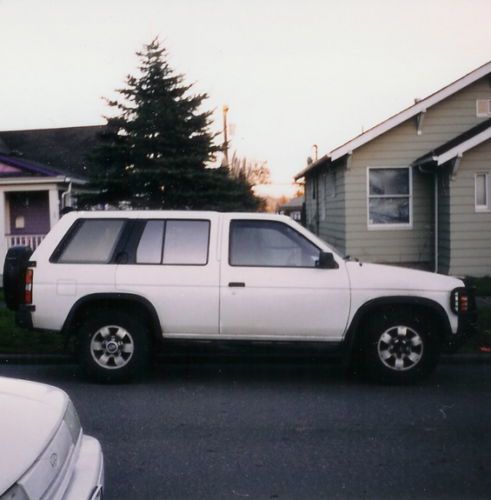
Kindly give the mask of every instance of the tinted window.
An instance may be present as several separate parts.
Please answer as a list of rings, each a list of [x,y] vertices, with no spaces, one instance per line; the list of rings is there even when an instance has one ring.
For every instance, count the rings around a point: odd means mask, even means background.
[[[209,231],[210,221],[194,220],[167,220],[164,242],[164,249],[163,264],[186,264],[203,265],[207,263],[208,257]]]
[[[96,220],[88,219],[81,222],[62,251],[58,261],[64,263],[106,263],[110,261],[125,221],[112,219]]]
[[[155,264],[160,264],[162,260],[162,249],[164,230],[164,221],[148,221],[146,224],[139,243],[136,254],[136,263]]]
[[[315,267],[319,257],[320,250],[313,244],[288,225],[279,222],[267,221],[256,221],[238,220],[231,223],[230,236],[230,264],[234,266],[295,267]]]

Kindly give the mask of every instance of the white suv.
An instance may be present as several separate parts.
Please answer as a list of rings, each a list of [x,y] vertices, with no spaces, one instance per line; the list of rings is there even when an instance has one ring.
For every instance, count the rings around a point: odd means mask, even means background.
[[[474,298],[461,279],[403,268],[347,261],[324,242],[287,217],[267,214],[155,211],[125,211],[121,212],[72,212],[62,218],[32,255],[23,247],[11,249],[5,260],[4,277],[7,305],[16,310],[19,324],[37,329],[61,331],[78,336],[80,360],[89,373],[99,379],[121,381],[141,371],[153,350],[154,340],[165,341],[173,339],[321,342],[341,350],[378,379],[404,382],[415,380],[430,373],[436,364],[441,348],[455,343],[472,330],[475,313]]]

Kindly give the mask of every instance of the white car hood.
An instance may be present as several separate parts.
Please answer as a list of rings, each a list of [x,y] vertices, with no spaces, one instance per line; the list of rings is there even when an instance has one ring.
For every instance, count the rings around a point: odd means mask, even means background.
[[[464,283],[459,279],[440,274],[417,270],[402,267],[356,262],[348,262],[347,267],[351,283],[352,290],[361,290],[365,289],[390,291],[401,295],[406,292],[449,291],[454,288],[464,286]]]
[[[61,390],[47,385],[16,379],[0,377],[0,446],[2,451],[0,455],[0,496],[13,485],[33,464],[50,441],[58,428],[64,416],[68,400],[68,396]]]

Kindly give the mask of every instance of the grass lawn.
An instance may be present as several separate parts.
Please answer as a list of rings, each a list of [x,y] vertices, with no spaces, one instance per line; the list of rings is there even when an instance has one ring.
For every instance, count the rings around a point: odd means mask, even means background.
[[[62,353],[63,349],[64,339],[61,334],[53,332],[35,332],[19,328],[15,324],[14,314],[6,308],[0,308],[0,353],[16,353],[43,354]]]
[[[491,276],[487,276],[480,278],[468,277],[464,280],[467,285],[474,286],[475,290],[476,296],[491,296]]]

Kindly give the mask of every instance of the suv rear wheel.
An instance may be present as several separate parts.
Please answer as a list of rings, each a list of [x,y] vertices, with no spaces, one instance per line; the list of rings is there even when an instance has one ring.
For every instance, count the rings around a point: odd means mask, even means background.
[[[115,310],[102,311],[98,310],[92,310],[83,322],[79,330],[79,353],[81,363],[91,378],[106,382],[123,382],[141,375],[146,367],[149,355],[149,339],[148,330],[141,321],[123,311]]]
[[[423,379],[433,371],[437,363],[439,355],[439,342],[434,322],[431,317],[421,312],[403,308],[395,308],[376,311],[368,323],[368,340],[365,350],[365,363],[369,376],[377,381],[393,383],[410,383]]]

